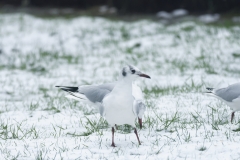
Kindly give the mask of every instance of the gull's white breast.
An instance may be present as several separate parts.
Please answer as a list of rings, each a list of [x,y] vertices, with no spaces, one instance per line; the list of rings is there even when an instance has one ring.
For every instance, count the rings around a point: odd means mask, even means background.
[[[131,92],[130,92],[131,94],[130,95],[126,93],[127,94],[117,94],[116,91],[114,95],[114,93],[112,93],[108,95],[103,99],[103,103],[105,112],[105,117],[108,123],[112,126],[116,125],[115,124],[119,125],[128,124],[134,126],[135,126],[135,116],[133,110],[133,100],[134,100]]]

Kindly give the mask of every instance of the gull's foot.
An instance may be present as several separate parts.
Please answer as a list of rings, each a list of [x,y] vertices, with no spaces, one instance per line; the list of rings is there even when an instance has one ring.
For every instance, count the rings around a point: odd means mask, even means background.
[[[111,145],[112,147],[116,147],[115,143],[112,143]]]

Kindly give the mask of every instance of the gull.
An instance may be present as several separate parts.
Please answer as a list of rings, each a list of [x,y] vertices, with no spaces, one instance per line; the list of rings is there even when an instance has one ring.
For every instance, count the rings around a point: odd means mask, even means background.
[[[231,123],[232,123],[234,116],[234,114],[235,112],[240,110],[240,83],[236,83],[224,88],[217,89],[211,88],[205,88],[209,91],[205,93],[207,93],[221,100],[222,101],[231,108],[232,112],[231,117]]]
[[[102,101],[105,96],[112,91],[117,82],[113,82],[111,83],[107,83],[99,85],[84,85],[79,87],[59,86],[55,86],[69,93],[70,94],[65,97],[72,99],[78,100],[86,103],[91,106],[93,106],[97,109],[98,109],[101,116],[103,116],[103,110]],[[138,116],[138,120],[140,127],[141,130],[142,128],[142,117],[146,108],[144,102],[143,94],[139,86],[137,86],[134,82],[132,85],[132,94],[135,99],[134,104],[134,105],[136,108],[136,112]]]
[[[115,147],[114,138],[114,126],[125,124],[128,124],[134,127],[134,132],[136,135],[140,146],[141,143],[138,136],[135,124],[135,120],[137,117],[141,129],[142,127],[142,117],[146,108],[144,102],[143,95],[141,89],[137,85],[133,83],[138,77],[150,78],[150,76],[142,73],[136,66],[128,65],[121,70],[120,79],[116,82],[109,83],[98,85],[86,85],[78,87],[56,86],[65,91],[69,93],[66,97],[75,99],[83,101],[89,104],[98,108],[100,115],[104,117],[111,126],[112,128],[112,144],[111,146]]]

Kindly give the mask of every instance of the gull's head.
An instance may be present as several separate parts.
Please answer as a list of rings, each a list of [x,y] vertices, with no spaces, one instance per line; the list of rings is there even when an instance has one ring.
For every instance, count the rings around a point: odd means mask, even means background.
[[[121,74],[123,78],[132,78],[130,79],[135,80],[140,77],[149,78],[150,80],[150,76],[147,76],[149,75],[143,73],[136,67],[132,65],[128,65],[126,66],[122,69],[122,70]]]

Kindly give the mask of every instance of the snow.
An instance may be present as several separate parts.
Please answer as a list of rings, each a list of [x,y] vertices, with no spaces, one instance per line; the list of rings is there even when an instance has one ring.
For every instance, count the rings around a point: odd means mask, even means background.
[[[106,13],[108,9],[108,6],[104,5],[102,6],[100,6],[99,11],[101,13]]]
[[[173,11],[172,10],[172,15],[176,17],[183,16],[187,15],[188,13],[188,11],[184,9],[177,9]]]
[[[160,23],[144,20],[134,22],[112,21],[97,17],[79,17],[70,19],[58,18],[40,18],[24,14],[0,14],[0,51],[0,97],[0,159],[41,159],[129,159],[239,159],[240,152],[238,148],[240,137],[240,132],[234,132],[239,126],[239,115],[237,111],[234,124],[230,123],[230,108],[214,98],[203,94],[205,87],[223,87],[240,81],[239,68],[240,58],[232,55],[240,50],[239,37],[236,33],[240,31],[240,26],[226,27],[210,26],[189,21],[167,26]],[[138,146],[137,140],[133,131],[120,126],[115,135],[116,148],[111,148],[111,130],[100,117],[97,111],[85,104],[64,98],[65,94],[53,86],[60,85],[78,86],[88,84],[98,84],[117,80],[120,69],[126,64],[133,64],[149,75],[153,79],[139,79],[138,84],[145,92],[147,111],[143,118],[143,130],[138,129],[142,145]]]
[[[220,19],[220,15],[218,14],[207,14],[199,16],[199,20],[205,23],[211,23],[216,21]]]
[[[159,18],[171,19],[172,18],[172,14],[165,11],[161,11],[159,12],[155,15]]]
[[[176,9],[175,11],[174,9],[171,13],[164,11],[159,11],[156,15],[158,18],[169,19],[176,17],[180,17],[185,16],[188,14],[188,11],[184,9]]]
[[[106,5],[101,6],[99,8],[99,12],[104,14],[105,13],[109,12],[111,14],[117,13],[117,9],[114,7],[109,7]]]

